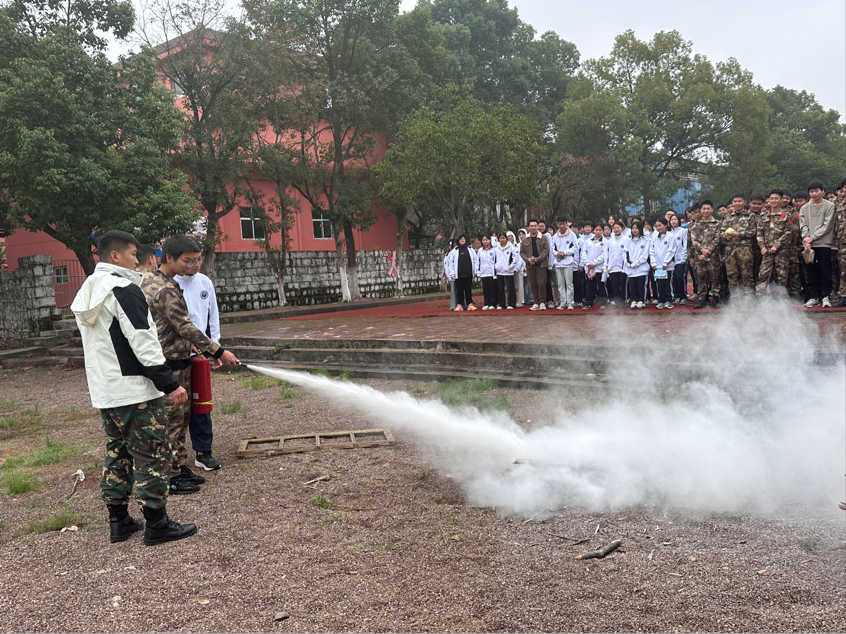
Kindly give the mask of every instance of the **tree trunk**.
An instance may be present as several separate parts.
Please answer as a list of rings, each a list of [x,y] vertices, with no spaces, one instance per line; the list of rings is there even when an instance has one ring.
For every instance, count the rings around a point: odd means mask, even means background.
[[[336,262],[339,272],[341,292],[341,302],[351,302],[351,297],[349,283],[347,273],[347,260],[344,256],[344,248],[342,234],[340,230],[339,222],[333,222],[333,235],[335,240],[336,254]]]
[[[215,277],[216,244],[217,230],[217,217],[213,210],[207,211],[206,230],[206,236],[202,244],[202,259],[201,271],[214,281]]]
[[[287,303],[284,286],[284,279],[280,272],[274,270],[274,274],[276,281],[278,293],[279,306],[286,306]]]
[[[285,268],[284,263],[285,251],[275,253],[267,251],[265,251],[273,272],[277,286],[279,306],[287,306],[287,301],[284,286],[284,274]],[[269,244],[269,240],[265,240],[265,244]]]
[[[86,276],[89,276],[93,274],[95,267],[95,262],[91,252],[85,253],[74,251],[75,254]],[[108,260],[100,260],[104,262]]]
[[[350,222],[344,222],[344,234],[346,246],[347,262],[347,274],[349,282],[349,289],[351,300],[356,300],[361,298],[361,294],[358,279],[356,257],[356,251],[354,239],[353,227]]]
[[[397,232],[397,240],[395,256],[396,282],[396,297],[403,297],[404,293],[403,284],[403,267],[404,263],[403,252],[403,246],[407,211],[404,207],[401,211],[396,214],[398,227]]]

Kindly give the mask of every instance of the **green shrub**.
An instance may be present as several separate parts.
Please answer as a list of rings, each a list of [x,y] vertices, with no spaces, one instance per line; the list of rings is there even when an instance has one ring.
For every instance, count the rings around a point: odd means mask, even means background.
[[[9,495],[13,495],[26,493],[37,490],[38,486],[34,476],[31,472],[25,471],[14,471],[4,476],[3,483],[6,490]]]

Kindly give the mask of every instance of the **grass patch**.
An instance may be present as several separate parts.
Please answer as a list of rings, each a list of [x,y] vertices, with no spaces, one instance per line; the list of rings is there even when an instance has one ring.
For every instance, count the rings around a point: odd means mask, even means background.
[[[330,523],[344,519],[346,514],[342,511],[328,511],[325,516],[324,519],[325,522]]]
[[[42,502],[35,498],[33,498],[24,503],[24,508],[27,510],[33,510],[42,506]]]
[[[438,384],[437,393],[441,401],[445,404],[451,406],[472,405],[483,411],[488,410],[500,410],[509,408],[508,400],[503,396],[494,396],[488,393],[495,388],[495,381],[491,379],[451,379]]]
[[[7,413],[15,410],[19,404],[19,401],[6,399],[0,399],[0,413]]]
[[[281,386],[286,382],[263,375],[258,375],[256,376],[251,376],[249,380],[251,390],[258,391],[274,386]]]
[[[316,495],[309,498],[309,503],[319,508],[327,510],[331,510],[332,506],[331,501],[323,495]]]
[[[13,495],[27,493],[38,489],[37,483],[33,474],[27,471],[14,471],[3,477],[3,484],[8,494]]]
[[[457,518],[451,518],[447,521],[448,525],[452,527],[457,526],[461,523],[460,522]]]
[[[316,368],[318,369],[313,369],[311,372],[312,375],[321,376],[328,378],[332,377],[331,376],[327,369],[321,368]]]
[[[75,525],[81,528],[85,528],[90,521],[90,515],[76,510],[70,506],[59,511],[45,520],[41,521],[34,520],[28,523],[24,529],[24,533],[46,533],[60,530],[63,528]]]
[[[297,394],[293,389],[289,387],[285,387],[280,390],[280,399],[285,400],[290,400],[296,398]]]
[[[342,380],[350,380],[354,378],[354,373],[352,370],[346,369],[342,369],[337,377]]]
[[[43,447],[35,451],[26,462],[27,466],[33,467],[38,466],[52,465],[61,462],[74,454],[75,448],[71,445],[55,441],[45,436]]]
[[[75,415],[78,411],[78,407],[77,409],[76,405],[72,405],[66,408],[65,408],[64,412],[65,414],[70,416]]]
[[[221,414],[235,414],[240,412],[242,405],[240,401],[236,401],[228,405],[221,406]]]
[[[0,466],[0,470],[6,470],[13,469],[24,464],[25,460],[21,457],[14,458],[9,458],[4,461]]]
[[[0,416],[0,431],[14,431],[31,432],[36,431],[41,428],[42,422],[42,415],[37,408]]]

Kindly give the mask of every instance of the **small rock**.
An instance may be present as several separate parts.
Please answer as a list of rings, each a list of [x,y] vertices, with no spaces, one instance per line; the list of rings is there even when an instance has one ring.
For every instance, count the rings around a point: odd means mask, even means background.
[[[769,576],[769,572],[766,570],[759,570],[757,573],[758,575],[763,576]]]
[[[122,600],[122,597],[119,595],[114,595],[111,600],[114,602],[118,602]]]
[[[689,559],[689,561],[693,562],[697,561],[697,558],[693,556],[690,556]]]
[[[274,621],[280,622],[285,620],[289,618],[289,614],[285,612],[277,612],[274,616]]]
[[[210,601],[207,599],[199,599],[198,602],[198,604],[203,605],[208,605]]]

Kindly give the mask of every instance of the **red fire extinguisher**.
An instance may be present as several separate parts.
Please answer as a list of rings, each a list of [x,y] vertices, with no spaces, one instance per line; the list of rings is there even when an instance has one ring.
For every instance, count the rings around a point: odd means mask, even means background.
[[[211,413],[213,410],[213,405],[211,384],[210,363],[208,359],[201,355],[193,356],[192,363],[192,404],[194,413]]]

